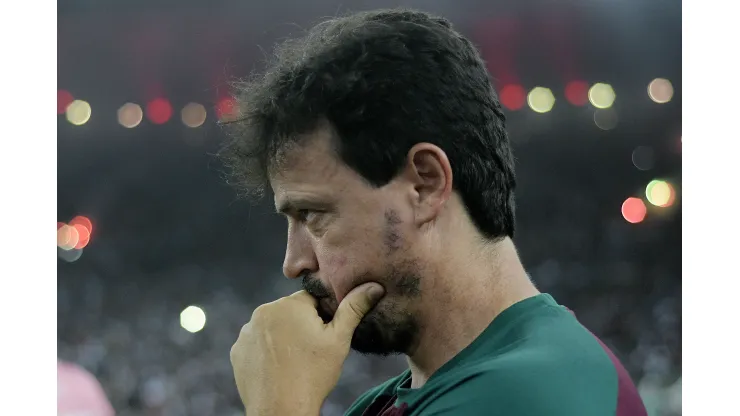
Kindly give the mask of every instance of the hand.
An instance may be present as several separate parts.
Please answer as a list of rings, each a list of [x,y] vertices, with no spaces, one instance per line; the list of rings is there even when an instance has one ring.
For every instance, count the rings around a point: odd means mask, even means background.
[[[339,305],[332,321],[325,324],[318,314],[318,301],[304,290],[259,307],[253,313],[251,321],[243,327],[230,355],[238,390],[249,416],[272,415],[318,415],[323,402],[339,380],[343,363],[349,354],[350,344],[354,331],[364,316],[384,294],[382,287],[376,283],[369,283],[357,287],[348,294]]]

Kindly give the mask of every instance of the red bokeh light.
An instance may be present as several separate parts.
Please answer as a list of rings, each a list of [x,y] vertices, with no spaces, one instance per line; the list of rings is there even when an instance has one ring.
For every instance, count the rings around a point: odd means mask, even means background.
[[[526,100],[526,92],[522,86],[517,84],[511,84],[505,86],[500,90],[499,97],[501,102],[503,106],[510,110],[518,110],[522,108],[525,104]]]
[[[585,106],[588,102],[588,93],[589,85],[584,81],[572,81],[567,84],[565,90],[565,94],[566,98],[572,105],[579,106]]]
[[[237,104],[233,98],[227,97],[222,99],[217,102],[216,108],[217,118],[220,120],[227,120],[232,119],[236,116],[237,110]]]
[[[75,249],[80,249],[85,247],[89,243],[90,237],[90,233],[88,229],[84,225],[80,224],[74,224],[73,226],[75,230],[76,230],[78,234],[78,238],[77,242],[74,246]]]
[[[647,208],[645,204],[641,199],[633,197],[629,197],[622,205],[622,214],[626,221],[633,223],[639,223],[643,221],[645,217],[647,212]]]
[[[160,97],[149,102],[146,107],[146,116],[152,123],[157,124],[163,124],[167,122],[171,117],[173,113],[172,107],[169,101]]]
[[[65,90],[58,90],[57,95],[58,115],[65,114],[67,107],[75,100],[71,93]]]
[[[78,225],[82,225],[85,229],[86,227],[88,234],[91,234],[93,229],[92,224],[89,218],[80,215],[73,218],[68,224],[74,226]]]

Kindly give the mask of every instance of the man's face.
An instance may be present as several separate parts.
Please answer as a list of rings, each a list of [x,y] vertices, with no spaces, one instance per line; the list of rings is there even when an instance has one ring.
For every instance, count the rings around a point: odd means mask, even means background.
[[[319,300],[319,315],[326,321],[331,320],[339,303],[355,287],[368,282],[377,282],[384,287],[386,294],[364,318],[356,330],[352,340],[352,348],[360,352],[378,354],[406,353],[414,341],[418,327],[414,311],[420,295],[421,277],[421,263],[411,252],[413,231],[410,210],[404,203],[404,188],[393,182],[381,188],[375,188],[365,182],[361,176],[342,163],[331,149],[327,131],[323,131],[304,145],[287,151],[276,173],[270,175],[277,209],[288,217],[288,232],[286,253],[283,267],[285,275],[290,278],[301,278],[304,289]]]

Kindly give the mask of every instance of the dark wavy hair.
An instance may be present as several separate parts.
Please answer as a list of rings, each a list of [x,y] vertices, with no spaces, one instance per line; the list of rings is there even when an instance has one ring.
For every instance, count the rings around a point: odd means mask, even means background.
[[[278,46],[264,73],[234,84],[234,93],[238,106],[236,118],[223,124],[227,131],[227,141],[220,152],[229,182],[246,194],[261,196],[269,182],[269,173],[281,167],[277,162],[282,151],[319,127],[322,122],[328,122],[334,133],[334,147],[341,160],[375,186],[385,185],[399,173],[412,146],[420,142],[430,142],[444,150],[450,161],[454,178],[453,189],[460,195],[473,222],[487,239],[495,240],[515,234],[515,186],[514,159],[505,127],[505,117],[480,55],[471,42],[453,29],[449,21],[423,12],[404,10],[380,10],[353,14],[325,21],[310,29],[305,37],[288,41]]]

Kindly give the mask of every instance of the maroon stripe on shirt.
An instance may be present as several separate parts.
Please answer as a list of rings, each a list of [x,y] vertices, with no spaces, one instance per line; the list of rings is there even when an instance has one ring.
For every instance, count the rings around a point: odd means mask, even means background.
[[[609,357],[617,373],[618,379],[618,386],[617,407],[615,416],[648,416],[647,411],[641,398],[629,374],[622,364],[614,354],[602,341],[602,340],[586,328],[602,347]],[[567,310],[577,319],[576,315],[573,311],[566,307]]]
[[[638,392],[627,371],[621,363],[613,353],[599,338],[593,335],[605,351],[611,360],[618,374],[618,392],[616,416],[647,416],[647,411]]]

